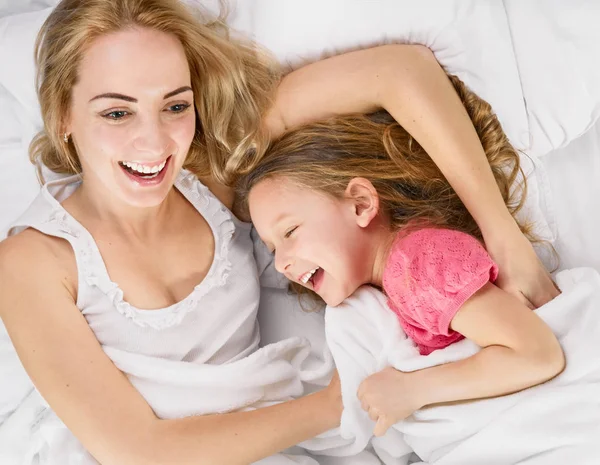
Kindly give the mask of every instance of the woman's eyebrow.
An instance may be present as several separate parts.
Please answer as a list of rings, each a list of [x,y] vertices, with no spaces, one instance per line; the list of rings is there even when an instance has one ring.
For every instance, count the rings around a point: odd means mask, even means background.
[[[183,86],[175,90],[164,95],[163,99],[167,99],[174,96],[187,91],[192,91],[193,89],[189,86]]]
[[[99,99],[103,98],[118,99],[135,103],[139,100],[133,97],[118,93],[103,93],[92,98],[89,102]],[[164,95],[163,99],[167,99],[174,96],[187,91],[192,91],[192,88],[189,86],[183,86],[179,88],[168,93]]]

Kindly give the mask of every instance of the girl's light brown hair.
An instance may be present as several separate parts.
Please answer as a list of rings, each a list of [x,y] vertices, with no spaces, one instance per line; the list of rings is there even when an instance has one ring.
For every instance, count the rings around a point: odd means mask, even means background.
[[[265,179],[283,176],[302,186],[341,198],[350,180],[355,177],[363,177],[371,181],[379,194],[382,213],[388,216],[394,228],[399,229],[423,220],[431,225],[456,229],[482,239],[480,229],[454,190],[424,149],[385,111],[370,115],[356,115],[337,117],[304,126],[288,133],[272,144],[257,164],[239,180],[238,195],[245,200],[246,212],[248,196],[252,188]],[[520,176],[521,171],[518,154],[509,142],[489,104],[470,91],[457,77],[449,76],[475,127],[503,198],[513,216],[520,210],[525,197],[525,178]],[[533,241],[528,225],[520,224],[521,230]]]
[[[237,193],[243,210],[248,213],[248,199],[251,189],[263,180],[284,177],[302,186],[341,199],[351,179],[357,177],[367,178],[379,193],[382,214],[387,216],[395,230],[426,224],[462,231],[482,240],[480,229],[454,190],[425,150],[385,111],[370,115],[354,115],[337,117],[307,125],[287,133],[279,140],[273,143],[257,163],[238,180]],[[526,182],[520,167],[519,156],[509,142],[489,104],[473,93],[455,75],[449,77],[474,125],[505,203],[513,217],[521,209],[526,195]],[[292,282],[290,287],[301,296],[307,295],[313,298],[301,304],[307,310],[318,309],[319,296]],[[527,224],[517,222],[523,233],[532,241],[536,240]]]
[[[189,64],[197,117],[196,132],[184,166],[199,175],[212,175],[222,183],[230,183],[229,173],[248,161],[248,153],[260,153],[267,139],[261,125],[262,116],[271,103],[273,91],[279,77],[275,67],[265,54],[248,42],[230,37],[222,17],[209,21],[196,14],[179,0],[62,0],[46,20],[38,36],[36,45],[37,85],[44,128],[34,139],[30,148],[30,157],[33,163],[40,162],[57,173],[72,174],[81,172],[81,166],[73,142],[65,143],[62,138],[63,127],[69,113],[72,87],[76,84],[78,66],[89,45],[98,37],[130,28],[147,28],[174,35],[183,45]]]

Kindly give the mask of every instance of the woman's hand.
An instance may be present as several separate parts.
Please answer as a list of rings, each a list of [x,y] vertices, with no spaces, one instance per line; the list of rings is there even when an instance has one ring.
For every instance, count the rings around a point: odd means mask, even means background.
[[[327,395],[329,399],[328,404],[333,409],[333,413],[335,416],[339,426],[343,409],[343,405],[341,391],[341,385],[339,375],[336,369],[329,384],[325,389]]]
[[[537,256],[531,244],[524,235],[519,232],[514,232],[510,236],[486,241],[487,250],[499,267],[499,275],[495,284],[500,288],[516,297],[527,306],[533,309],[542,306],[560,294],[560,290],[555,285],[546,269]]]
[[[391,367],[389,367],[366,378],[359,387],[357,394],[363,408],[376,423],[374,431],[374,436],[381,436],[394,424],[406,418],[423,406],[411,380],[411,374],[401,372]]]

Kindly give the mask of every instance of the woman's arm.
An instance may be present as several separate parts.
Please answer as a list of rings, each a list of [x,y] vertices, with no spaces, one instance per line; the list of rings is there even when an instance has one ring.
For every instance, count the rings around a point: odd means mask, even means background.
[[[274,107],[266,117],[266,122],[275,137],[288,128],[336,114],[373,111],[378,108],[385,108],[421,145],[434,160],[457,193],[481,229],[488,249],[502,271],[497,284],[525,302],[530,301],[536,306],[542,305],[557,295],[558,291],[506,207],[496,183],[479,139],[468,115],[446,74],[427,47],[416,45],[387,45],[348,53],[311,64],[287,75],[278,88]]]
[[[254,411],[171,420],[159,420],[143,398],[104,353],[63,281],[64,272],[44,238],[34,230],[28,230],[0,244],[0,314],[20,358],[31,379],[52,408],[89,451],[102,465],[203,464],[248,464],[337,426],[342,412],[338,386],[297,400]]]
[[[382,434],[388,427],[426,405],[499,396],[513,393],[544,382],[556,376],[564,369],[565,361],[561,347],[551,330],[537,315],[511,295],[488,283],[463,304],[451,323],[451,328],[483,348],[480,352],[464,360],[408,373],[387,369],[368,378],[361,387],[359,396],[367,410],[376,408],[378,422],[376,434]]]
[[[513,231],[516,225],[501,196],[479,139],[468,115],[446,74],[427,47],[416,45],[387,45],[348,53],[311,64],[287,75],[282,81],[277,92],[275,106],[269,118],[279,119],[279,129],[294,127],[310,121],[338,114],[373,111],[378,108],[385,108],[421,145],[439,166],[480,226],[484,236],[495,236],[500,229]]]

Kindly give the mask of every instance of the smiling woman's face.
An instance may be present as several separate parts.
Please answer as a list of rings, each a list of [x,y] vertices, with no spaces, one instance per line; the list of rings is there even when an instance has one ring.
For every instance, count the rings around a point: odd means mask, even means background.
[[[78,80],[72,91],[70,114],[65,129],[71,136],[77,150],[87,188],[94,190],[95,195],[109,195],[128,205],[139,207],[157,206],[165,199],[185,160],[195,133],[195,114],[189,67],[183,47],[176,37],[153,30],[134,28],[101,37],[94,42],[86,52],[78,69]]]

